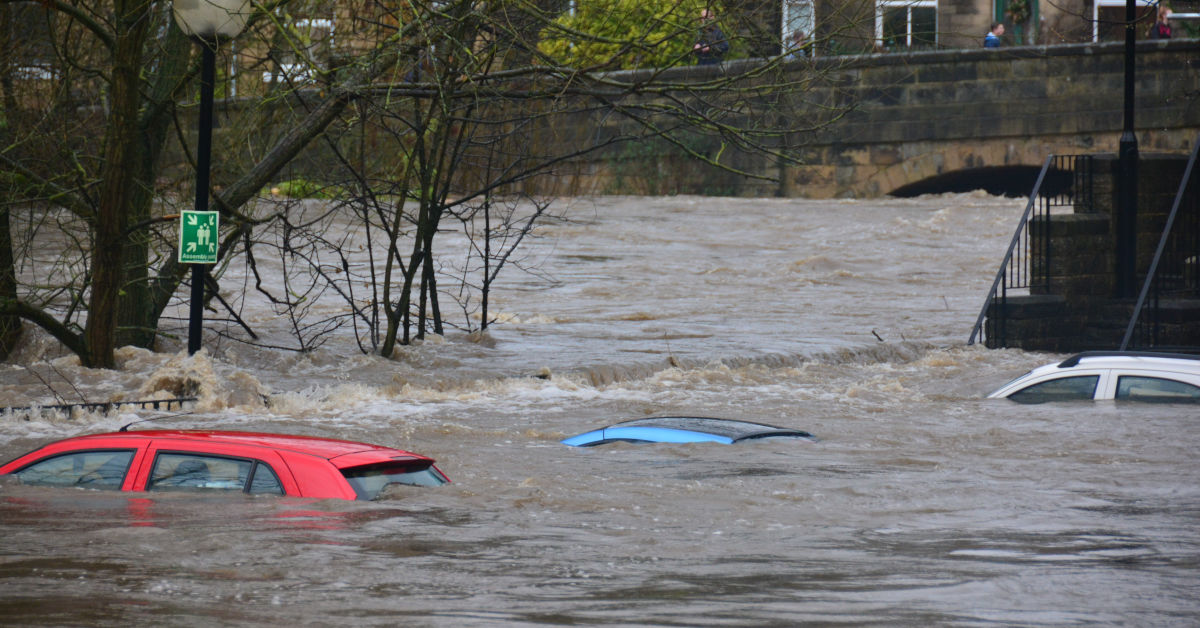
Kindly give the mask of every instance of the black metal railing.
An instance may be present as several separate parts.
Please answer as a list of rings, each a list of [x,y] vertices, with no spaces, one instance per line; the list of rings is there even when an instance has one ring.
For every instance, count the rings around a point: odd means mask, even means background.
[[[1076,212],[1093,212],[1093,171],[1091,155],[1050,155],[1046,159],[1029,196],[1028,202],[968,340],[969,345],[981,341],[994,348],[1007,346],[1007,301],[1010,290],[1024,290],[1028,294],[1049,292],[1052,263],[1050,216],[1054,208],[1073,207]],[[990,307],[993,314],[985,330],[985,322]]]
[[[1196,168],[1200,145],[1200,136],[1194,145],[1154,254],[1119,349],[1173,348],[1174,344],[1164,331],[1167,324],[1164,305],[1167,299],[1177,300],[1200,299],[1200,173]]]
[[[197,397],[180,397],[178,398],[129,401],[87,402],[26,406],[0,407],[0,414],[16,412],[27,412],[35,410],[44,411],[63,411],[69,413],[78,410],[105,413],[105,414],[122,407],[136,407],[142,409],[165,410],[182,409],[185,403],[196,402]]]

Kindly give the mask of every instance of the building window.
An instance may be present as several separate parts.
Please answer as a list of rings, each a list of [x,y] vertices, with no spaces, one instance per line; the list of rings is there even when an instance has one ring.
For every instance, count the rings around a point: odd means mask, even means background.
[[[1124,41],[1126,0],[1095,0],[1093,7],[1092,23],[1093,27],[1092,37],[1094,41]],[[1135,9],[1138,22],[1137,38],[1144,38],[1149,24],[1154,23],[1157,9],[1157,2],[1149,0],[1135,0]]]
[[[0,33],[5,43],[6,62],[10,64],[15,78],[48,80],[57,78],[55,40],[51,29],[54,13],[38,2],[13,2],[3,9],[9,12],[7,23],[8,32]]]
[[[934,48],[937,43],[937,0],[876,0],[876,43],[886,49],[911,48]]]
[[[784,0],[781,40],[783,41],[783,52],[787,52],[798,45],[798,41],[811,42],[815,28],[815,16],[813,4],[813,0]]]
[[[328,67],[329,57],[334,48],[335,21],[331,18],[304,18],[295,20],[285,45],[272,50],[270,57],[274,63],[271,69],[262,72],[262,80],[267,83],[287,82],[297,86],[315,81],[317,77],[317,72]]]

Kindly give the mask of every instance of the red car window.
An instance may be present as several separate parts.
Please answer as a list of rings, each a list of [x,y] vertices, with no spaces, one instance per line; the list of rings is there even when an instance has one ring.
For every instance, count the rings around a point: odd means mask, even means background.
[[[163,438],[152,441],[132,489],[151,491],[173,490],[176,485],[181,490],[230,490],[256,493],[301,496],[301,492],[287,466],[277,451],[259,446]],[[175,466],[183,463],[186,458],[203,464],[204,469],[200,469],[200,464],[191,464],[195,469],[182,468],[176,475]],[[266,468],[261,474],[259,468]]]
[[[285,494],[277,475],[267,464],[257,460],[207,455],[191,452],[159,452],[155,457],[146,487],[148,491],[174,490],[233,491],[260,494]]]
[[[428,460],[414,460],[400,463],[378,464],[342,469],[342,474],[353,488],[360,500],[371,500],[379,496],[389,485],[434,486],[448,483],[449,479]]]
[[[257,461],[251,475],[250,484],[247,492],[251,494],[264,494],[285,495],[284,490],[277,475],[268,464]]]
[[[123,483],[135,450],[89,450],[71,452],[47,457],[28,465],[13,474],[26,484],[57,486],[75,486],[108,490],[120,490]]]

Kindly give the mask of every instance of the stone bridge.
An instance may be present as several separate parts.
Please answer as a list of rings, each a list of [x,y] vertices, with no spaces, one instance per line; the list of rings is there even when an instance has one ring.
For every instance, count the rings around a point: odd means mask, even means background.
[[[830,65],[830,89],[856,106],[840,121],[806,139],[801,164],[782,164],[759,155],[735,155],[734,167],[778,179],[778,183],[742,177],[701,165],[670,152],[609,153],[592,160],[570,180],[575,192],[664,194],[679,193],[823,198],[903,195],[984,188],[994,193],[1026,195],[1047,154],[1116,152],[1123,123],[1124,43],[1105,43],[867,55],[848,60],[841,56],[796,62]],[[1138,42],[1136,52],[1135,123],[1140,152],[1187,153],[1200,130],[1200,39]],[[689,68],[689,72],[721,71],[707,68]]]

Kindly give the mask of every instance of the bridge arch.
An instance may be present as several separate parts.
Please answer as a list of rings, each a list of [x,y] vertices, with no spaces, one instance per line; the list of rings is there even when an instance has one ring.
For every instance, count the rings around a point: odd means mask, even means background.
[[[992,193],[1014,196],[1026,196],[1048,153],[1076,153],[1092,151],[1093,141],[1052,143],[1036,138],[1013,140],[1005,138],[947,141],[924,141],[895,146],[879,145],[868,148],[870,164],[858,167],[846,180],[857,182],[853,190],[853,196],[910,196],[919,194],[985,189]],[[895,155],[891,160],[885,156],[889,153]],[[845,196],[845,190],[837,195]]]
[[[983,190],[992,195],[1011,197],[1026,197],[1032,189],[1040,171],[1040,167],[1019,165],[1017,166],[996,166],[964,169],[947,172],[904,185],[889,192],[889,196],[902,197],[913,197],[927,194],[960,193]]]
[[[984,50],[941,51],[911,54],[897,70],[897,58],[878,54],[846,77],[863,99],[836,127],[827,130],[809,152],[810,161],[783,175],[790,177],[784,195],[819,197],[867,197],[964,188],[977,176],[979,187],[1013,195],[1027,195],[1033,184],[1028,170],[1040,168],[1047,155],[1116,152],[1123,125],[1123,95],[1112,88],[1123,84],[1125,46],[1118,44],[1017,47],[998,55]],[[1179,40],[1166,44],[1139,44],[1135,118],[1140,152],[1186,153],[1200,128],[1200,73],[1193,62],[1200,40]],[[886,93],[887,97],[871,97],[872,93]]]

